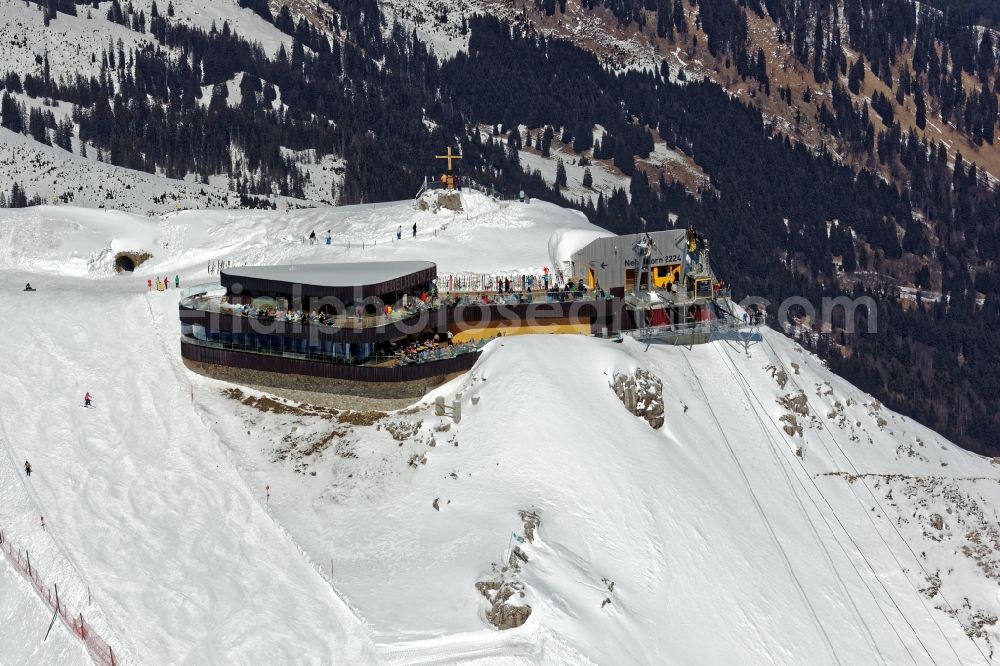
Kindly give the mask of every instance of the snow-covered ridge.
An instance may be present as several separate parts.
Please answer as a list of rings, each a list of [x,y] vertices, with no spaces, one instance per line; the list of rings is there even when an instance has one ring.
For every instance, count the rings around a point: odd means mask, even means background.
[[[207,276],[208,261],[220,259],[243,264],[424,259],[436,260],[440,272],[484,272],[495,269],[534,272],[563,260],[592,239],[608,233],[589,223],[581,213],[542,202],[500,202],[478,192],[462,192],[463,211],[421,210],[410,201],[328,208],[270,211],[186,210],[150,218],[116,211],[93,210],[68,206],[45,206],[4,211],[0,223],[0,268],[55,276],[106,277],[115,275],[114,259],[118,252],[145,252],[152,257],[136,271],[138,276],[181,273],[187,281]],[[332,245],[309,245],[310,231],[324,237],[327,230],[331,231]],[[401,241],[395,241],[398,228],[406,232]],[[415,223],[419,232],[414,239],[411,229]]]

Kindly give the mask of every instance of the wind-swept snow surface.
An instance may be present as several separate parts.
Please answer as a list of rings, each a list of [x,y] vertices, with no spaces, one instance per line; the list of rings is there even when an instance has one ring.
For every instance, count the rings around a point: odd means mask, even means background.
[[[28,484],[49,524],[46,534],[17,529],[10,535],[43,558],[45,550],[59,548],[88,581],[96,603],[135,663],[297,662],[370,661],[376,657],[366,629],[241,480],[211,428],[192,407],[186,372],[175,355],[167,354],[145,293],[61,278],[35,293],[16,292],[18,317],[0,327],[8,351],[4,354],[4,406],[0,419],[0,432],[16,460],[31,460],[34,471]],[[33,525],[37,516],[5,515],[13,502],[5,497],[0,517],[21,526]],[[93,410],[81,406],[86,390],[96,397]],[[19,493],[22,489],[14,483],[0,493]]]
[[[595,663],[982,663],[995,642],[996,580],[983,578],[982,562],[962,551],[966,531],[996,528],[993,509],[1000,500],[997,467],[880,408],[869,397],[831,376],[817,360],[770,331],[746,351],[734,340],[689,349],[614,343],[581,337],[519,336],[494,342],[471,374],[440,391],[450,399],[464,393],[463,421],[457,425],[435,416],[429,407],[385,416],[375,426],[351,427],[308,414],[268,416],[252,400],[233,418],[233,400],[208,393],[203,401],[230,432],[259,431],[258,446],[231,445],[248,479],[272,485],[274,513],[313,557],[332,557],[335,583],[370,622],[379,641],[404,664],[416,645],[448,655],[448,635],[480,632],[487,645],[499,639],[483,626],[484,602],[474,584],[504,577],[496,571],[515,544],[529,557],[518,572],[504,574],[524,589],[515,602],[533,607],[527,625],[503,634],[508,651],[545,663],[543,646],[569,645]],[[660,432],[627,412],[609,386],[614,373],[644,368],[663,379],[667,422]],[[525,536],[522,511],[539,516],[533,542],[518,545],[510,535]],[[777,403],[786,395],[796,398],[804,389],[806,417]],[[767,368],[781,362],[792,377],[781,388]],[[301,453],[332,432],[337,433],[324,454]],[[805,436],[785,432],[785,415],[794,414]],[[984,617],[989,641],[965,635]],[[929,525],[933,513],[948,517],[942,534]],[[909,446],[925,451],[926,460],[897,452]]]
[[[0,214],[0,285],[9,314],[1,325],[0,526],[32,553],[128,663],[295,663],[660,664],[666,663],[989,664],[997,644],[1000,466],[958,448],[831,374],[818,359],[773,332],[685,348],[557,335],[504,337],[491,343],[475,368],[408,409],[395,412],[351,412],[299,404],[191,374],[178,359],[177,291],[147,293],[146,277],[180,274],[184,285],[205,279],[208,262],[267,263],[417,259],[436,261],[440,272],[518,270],[550,265],[601,233],[576,214],[549,205],[501,203],[467,192],[463,213],[417,211],[410,202],[291,213],[211,211],[152,218],[50,206]],[[641,370],[662,381],[664,426],[656,430],[626,409],[612,388],[616,376]],[[46,614],[28,586],[0,566],[0,618],[16,614],[27,632]],[[0,628],[0,662],[64,663],[83,660],[72,640],[34,652]],[[113,274],[114,253],[143,250],[154,256],[134,274]],[[462,422],[434,415],[433,395],[462,401]],[[486,621],[498,608],[522,618],[523,625],[501,632]],[[335,242],[312,247],[304,238],[329,229]],[[495,608],[481,592],[510,594]],[[35,469],[29,481],[17,467],[27,458]],[[95,396],[94,410],[81,406],[85,390]],[[19,291],[28,280],[40,291]]]

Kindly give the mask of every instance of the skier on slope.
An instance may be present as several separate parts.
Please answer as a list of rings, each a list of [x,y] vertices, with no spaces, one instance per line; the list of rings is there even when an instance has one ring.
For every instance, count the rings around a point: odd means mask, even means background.
[[[179,288],[180,281],[179,276],[180,275],[175,275],[175,280],[174,278],[175,284],[175,288]]]
[[[87,407],[91,407],[91,397],[89,393],[90,392],[86,392],[84,396],[84,406]]]
[[[397,240],[401,240],[402,229],[401,225],[399,225],[396,234]]]
[[[30,462],[26,461],[25,460],[24,467],[27,476],[30,477],[32,469]]]
[[[412,228],[413,233],[413,237],[415,238],[417,234],[417,224],[418,223],[414,222]]]

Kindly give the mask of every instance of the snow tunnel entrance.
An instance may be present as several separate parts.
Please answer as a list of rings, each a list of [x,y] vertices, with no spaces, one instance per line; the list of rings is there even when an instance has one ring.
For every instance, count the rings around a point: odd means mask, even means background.
[[[116,254],[114,263],[115,271],[119,273],[124,272],[133,272],[136,268],[147,260],[153,255],[145,252],[120,252]]]

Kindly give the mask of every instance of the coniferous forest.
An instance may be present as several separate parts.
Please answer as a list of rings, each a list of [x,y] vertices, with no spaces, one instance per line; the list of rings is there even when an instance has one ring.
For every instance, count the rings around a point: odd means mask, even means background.
[[[832,334],[804,338],[837,372],[900,412],[922,421],[976,452],[1000,456],[1000,363],[995,341],[1000,318],[1000,189],[958,152],[898,123],[893,103],[904,99],[917,109],[916,122],[949,122],[979,145],[991,147],[996,139],[998,71],[995,45],[969,26],[999,20],[994,3],[971,0],[932,0],[919,9],[901,0],[698,0],[698,28],[706,32],[710,53],[731,59],[742,78],[757,81],[762,94],[785,100],[792,94],[769,80],[763,52],[748,47],[746,12],[771,18],[794,55],[831,94],[818,113],[823,130],[873,166],[861,169],[824,147],[807,147],[770,128],[759,111],[710,81],[684,82],[665,60],[658,69],[612,71],[577,45],[544,36],[529,25],[481,16],[468,21],[469,51],[441,62],[414,32],[388,23],[375,0],[324,0],[337,18],[322,29],[283,10],[275,16],[264,0],[241,0],[241,4],[292,37],[292,48],[271,56],[224,24],[206,31],[172,20],[172,6],[154,4],[149,15],[113,0],[107,18],[131,30],[152,33],[158,45],[129,51],[110,41],[102,53],[99,76],[54,79],[45,63],[40,74],[9,72],[0,77],[0,125],[65,148],[74,132],[111,164],[172,177],[228,175],[248,206],[261,204],[254,195],[302,196],[304,174],[281,148],[344,157],[348,170],[335,199],[342,204],[411,198],[426,175],[438,170],[433,154],[449,144],[463,153],[462,173],[505,193],[518,192],[582,210],[594,223],[621,234],[665,227],[670,212],[711,238],[714,267],[740,297],[753,294],[776,304],[793,295],[818,303],[825,296],[865,296],[865,286],[844,277],[910,261],[913,284],[930,287],[930,266],[939,267],[941,299],[934,303],[905,303],[885,285],[871,292],[879,303],[877,332],[867,334],[862,312],[856,334],[846,334],[837,320]],[[572,200],[533,172],[522,170],[518,153],[527,142],[546,153],[552,141],[613,163],[631,184],[591,201]],[[606,7],[622,25],[647,24],[662,38],[690,30],[683,0],[584,0],[585,8]],[[712,188],[693,194],[676,182],[650,179],[634,162],[653,150],[654,136],[693,157],[711,180]],[[16,100],[21,94],[76,104],[71,125]],[[895,94],[860,105],[855,98],[866,75],[881,78]],[[43,0],[36,3],[48,16],[99,9],[93,1]],[[227,104],[227,83],[241,74],[239,105]],[[539,11],[552,16],[562,11],[561,2],[536,0]],[[865,60],[848,65],[840,44],[855,48]],[[9,204],[31,204],[17,185]],[[899,178],[885,178],[879,168],[893,169]]]

